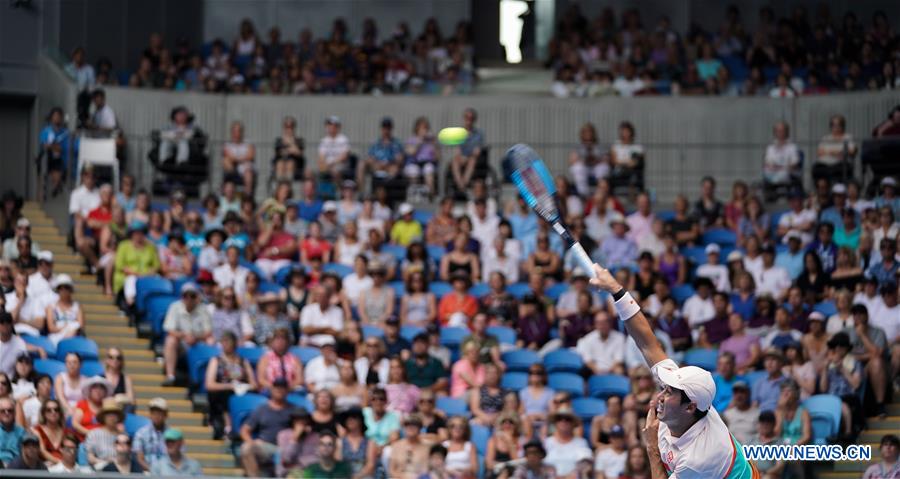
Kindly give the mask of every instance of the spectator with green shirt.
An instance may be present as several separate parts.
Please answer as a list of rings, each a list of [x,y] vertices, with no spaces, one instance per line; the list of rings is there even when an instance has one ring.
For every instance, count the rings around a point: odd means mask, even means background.
[[[420,241],[423,237],[423,232],[422,225],[413,219],[414,206],[404,202],[398,207],[398,219],[393,225],[390,232],[391,242],[404,246],[408,246],[415,241]]]
[[[472,320],[472,333],[464,339],[460,345],[461,350],[465,348],[466,344],[473,343],[478,347],[479,353],[479,359],[482,364],[490,363],[494,363],[502,368],[503,364],[500,353],[499,342],[496,337],[486,332],[488,320],[487,314],[483,313],[477,313]]]
[[[134,223],[129,227],[128,234],[129,239],[120,243],[116,251],[113,284],[115,293],[123,292],[127,305],[133,305],[136,294],[136,284],[138,278],[157,274],[160,269],[160,262],[155,245],[148,241],[146,236],[147,228],[144,223]]]
[[[376,442],[378,446],[384,446],[400,438],[400,418],[398,414],[387,410],[387,395],[385,390],[379,387],[373,390],[370,397],[370,406],[365,408],[363,412],[367,438]]]
[[[288,478],[299,477],[313,479],[330,479],[347,478],[351,476],[351,469],[349,464],[343,461],[339,461],[335,458],[337,439],[332,432],[327,430],[322,432],[318,435],[318,461],[305,468],[301,474],[288,474]]]
[[[412,345],[412,354],[405,364],[408,382],[424,390],[430,390],[434,392],[446,392],[450,383],[447,378],[448,372],[441,361],[429,354],[429,339],[427,333],[420,333],[413,338]]]

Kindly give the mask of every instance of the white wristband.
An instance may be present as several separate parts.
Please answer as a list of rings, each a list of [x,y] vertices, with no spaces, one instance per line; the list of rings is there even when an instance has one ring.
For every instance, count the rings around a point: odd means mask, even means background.
[[[619,300],[615,301],[615,308],[620,319],[626,321],[636,315],[640,310],[639,304],[635,301],[630,293],[626,292]]]

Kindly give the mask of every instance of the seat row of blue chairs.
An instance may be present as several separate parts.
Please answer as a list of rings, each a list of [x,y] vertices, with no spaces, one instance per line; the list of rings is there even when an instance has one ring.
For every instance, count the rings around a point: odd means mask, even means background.
[[[99,349],[95,341],[84,337],[78,336],[62,340],[56,345],[48,338],[45,336],[21,335],[21,338],[28,344],[42,348],[50,359],[54,358],[60,361],[64,361],[66,355],[73,352],[78,354],[83,361],[88,360],[97,360],[99,357]],[[32,353],[33,356],[37,356],[37,353]]]
[[[58,374],[65,373],[66,367],[63,361],[55,359],[34,359],[34,370],[40,374],[46,374],[55,379]],[[104,366],[100,361],[94,360],[83,360],[80,371],[82,375],[89,377],[101,375],[104,373]]]

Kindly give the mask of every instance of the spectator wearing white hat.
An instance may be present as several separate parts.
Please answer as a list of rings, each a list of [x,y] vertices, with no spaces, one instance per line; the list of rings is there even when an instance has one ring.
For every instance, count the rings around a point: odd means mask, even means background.
[[[199,296],[199,288],[195,283],[189,282],[181,287],[181,299],[170,305],[163,323],[163,329],[167,334],[164,345],[164,354],[166,379],[164,385],[172,386],[175,382],[175,369],[179,355],[195,344],[204,342],[211,343],[215,340],[212,334],[212,326],[208,308],[201,306]]]
[[[348,137],[341,132],[341,120],[336,116],[328,116],[325,121],[326,136],[320,140],[318,148],[318,170],[320,174],[328,174],[336,184],[340,182],[349,167],[350,147],[350,143]]]
[[[74,284],[70,276],[66,274],[60,274],[53,280],[52,287],[58,299],[46,307],[47,329],[50,333],[49,339],[55,344],[64,339],[76,336],[84,327],[84,314],[78,302],[73,300]]]
[[[2,258],[7,261],[11,262],[17,259],[19,255],[17,244],[19,238],[27,236],[30,237],[31,229],[31,223],[26,217],[20,217],[16,222],[15,232],[14,236],[5,240],[2,245]],[[37,255],[41,250],[39,244],[32,239],[31,247],[33,255]]]
[[[44,300],[48,296],[52,296],[53,292],[52,282],[53,280],[53,270],[54,262],[53,253],[48,250],[37,252],[38,266],[37,271],[29,275],[28,288],[28,295]]]
[[[893,211],[895,216],[900,215],[900,197],[897,196],[897,181],[892,177],[889,176],[882,179],[880,183],[881,193],[875,200],[875,206],[878,207],[889,206]]]
[[[398,217],[391,228],[390,235],[391,242],[404,246],[409,246],[412,242],[423,240],[423,234],[422,225],[413,219],[414,208],[411,204],[404,202],[398,207]],[[496,235],[496,227],[492,232]],[[476,234],[473,229],[473,236]]]
[[[756,290],[757,294],[771,294],[775,299],[784,297],[792,282],[787,270],[779,266],[775,265],[775,248],[771,245],[767,245],[762,248],[762,267],[755,276]]]
[[[14,283],[14,291],[10,292],[5,295],[5,310],[9,312],[12,316],[15,324],[15,331],[20,334],[29,334],[35,336],[40,336],[45,326],[45,304],[42,299],[28,294],[27,292],[28,284],[28,276],[21,272],[15,274]]]
[[[326,240],[333,245],[337,240],[340,235],[341,230],[341,226],[338,219],[338,207],[337,202],[330,200],[323,202],[322,210],[317,220],[321,230],[321,236]]]
[[[713,284],[716,291],[725,292],[730,292],[731,288],[728,267],[719,263],[720,252],[720,248],[718,244],[712,243],[705,247],[705,251],[707,259],[707,263],[699,266],[695,274],[699,277],[707,277]]]
[[[802,249],[802,237],[800,233],[794,230],[789,230],[784,236],[783,242],[788,245],[788,250],[777,253],[775,260],[775,265],[787,271],[788,277],[792,280],[796,280],[804,270],[804,259],[805,253]]]
[[[306,382],[306,387],[308,391],[312,391],[329,390],[338,385],[341,381],[339,368],[342,360],[338,358],[336,351],[336,344],[333,336],[322,340],[320,346],[321,355],[314,358],[307,363],[304,368],[304,378]]]
[[[134,435],[132,447],[136,459],[144,471],[149,471],[152,463],[166,456],[166,451],[164,435],[169,428],[166,422],[168,415],[168,408],[167,401],[161,397],[157,397],[150,400],[148,407],[151,422],[137,430]]]

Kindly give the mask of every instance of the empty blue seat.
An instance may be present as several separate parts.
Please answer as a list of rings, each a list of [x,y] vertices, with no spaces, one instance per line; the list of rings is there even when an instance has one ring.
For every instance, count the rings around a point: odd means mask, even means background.
[[[695,265],[701,265],[706,263],[706,256],[705,247],[701,246],[697,246],[693,247],[687,247],[682,249],[681,252],[685,259],[691,263]]]
[[[507,292],[513,296],[517,299],[522,299],[525,295],[533,292],[532,288],[526,283],[518,282],[520,283],[516,283],[510,284],[506,287]]]
[[[508,371],[527,371],[531,365],[540,362],[540,358],[536,352],[526,349],[520,349],[506,352],[501,355],[503,361],[506,365]]]
[[[243,259],[238,263],[243,266],[258,276],[261,280],[265,280],[266,278],[261,269],[252,262]]]
[[[145,316],[145,320],[150,323],[155,337],[160,338],[163,332],[162,327],[163,322],[169,307],[174,302],[179,300],[179,297],[175,295],[155,295],[147,299],[147,311]]]
[[[759,371],[751,371],[743,375],[744,380],[752,390],[757,382],[762,378],[766,377],[768,374],[764,369]]]
[[[296,268],[303,268],[303,266],[298,263],[292,263],[292,264],[284,266],[277,270],[273,277],[273,281],[277,284],[286,287],[288,286],[288,283],[291,272]]]
[[[458,347],[465,338],[471,334],[468,329],[461,327],[444,327],[440,329],[441,344],[448,347]]]
[[[239,429],[247,417],[257,408],[268,401],[266,397],[255,393],[248,393],[241,396],[234,395],[230,397],[228,407],[230,415],[232,419],[232,426],[235,430]]]
[[[312,413],[314,406],[308,395],[295,393],[287,394],[286,401],[294,406],[299,407],[305,408],[308,412]]]
[[[265,353],[266,349],[262,347],[239,347],[236,351],[239,356],[245,359],[255,368],[259,361],[262,355]]]
[[[516,331],[510,327],[502,326],[494,326],[487,328],[486,332],[491,335],[495,336],[500,343],[513,345],[516,343],[517,335]]]
[[[205,390],[205,379],[206,367],[210,359],[217,357],[220,353],[219,347],[205,344],[194,344],[187,352],[187,360],[189,372],[189,377],[192,384],[200,390]]]
[[[400,336],[408,341],[412,342],[412,341],[416,335],[426,332],[424,328],[417,326],[401,326],[400,332]]]
[[[353,269],[349,266],[343,264],[337,263],[328,263],[323,266],[323,271],[327,273],[331,273],[343,278],[353,273]]]
[[[572,408],[574,413],[584,422],[589,424],[593,417],[602,415],[606,413],[606,402],[605,400],[593,397],[581,397],[572,399]]]
[[[825,444],[828,437],[836,436],[838,432],[841,418],[841,402],[840,398],[834,395],[826,394],[821,394],[810,397],[802,403],[809,413],[812,424],[813,442],[817,444]]]
[[[715,371],[718,355],[718,350],[714,349],[704,349],[697,348],[686,351],[683,362],[687,365],[700,367],[708,371]]]
[[[490,291],[490,287],[487,283],[479,282],[472,286],[469,290],[469,294],[476,297],[476,298],[480,298],[487,295]]]
[[[814,305],[813,310],[819,312],[824,315],[826,319],[833,315],[837,313],[836,305],[834,301],[829,300],[818,303]]]
[[[413,219],[424,227],[429,223],[434,214],[432,211],[422,210],[416,209],[413,213]]]
[[[56,357],[57,350],[56,345],[45,336],[35,336],[23,334],[19,336],[26,342],[24,343],[42,348],[45,352],[48,358]],[[34,357],[39,357],[38,353],[32,351],[31,355]]]
[[[56,357],[63,362],[65,359],[65,355],[71,352],[77,353],[82,360],[98,359],[99,355],[98,347],[95,341],[82,337],[73,337],[60,341],[57,345]]]
[[[543,363],[548,373],[561,372],[572,372],[577,373],[583,368],[583,359],[575,352],[568,349],[557,349],[544,356]]]
[[[427,245],[426,248],[429,258],[436,263],[440,264],[439,263],[443,255],[447,253],[447,248],[435,245]]]
[[[676,301],[679,305],[683,304],[688,298],[694,294],[694,290],[692,286],[688,284],[682,284],[671,289],[671,295]]]
[[[591,376],[588,380],[588,389],[590,396],[606,399],[607,398],[613,396],[623,397],[629,394],[631,390],[631,386],[629,378],[623,375],[611,374],[597,375]]]
[[[321,353],[318,348],[313,347],[299,346],[294,346],[290,348],[290,353],[297,357],[301,362],[304,365],[310,360],[321,355]]]
[[[545,294],[550,298],[556,302],[569,288],[569,284],[565,282],[558,282],[546,289]]]
[[[555,391],[566,391],[574,397],[579,397],[584,396],[584,382],[581,376],[577,374],[568,372],[559,372],[548,375],[548,386]]]
[[[376,337],[380,338],[384,337],[384,330],[378,326],[370,325],[362,325],[361,328],[364,340],[372,337]]]
[[[397,262],[399,262],[406,258],[406,247],[401,245],[393,244],[383,244],[382,247],[382,252],[391,254]]]
[[[525,388],[528,383],[528,373],[522,372],[505,372],[501,379],[501,388],[509,390],[520,390]]]
[[[394,290],[395,296],[399,298],[399,297],[403,296],[406,292],[406,284],[402,281],[390,281],[387,285]]]
[[[486,454],[488,445],[488,441],[491,435],[491,428],[478,424],[470,424],[470,440],[476,448],[478,455],[482,456]]]
[[[705,232],[702,237],[702,242],[704,245],[713,244],[717,244],[720,246],[734,246],[737,242],[737,236],[733,230],[722,228],[712,228]]]
[[[436,408],[439,410],[444,412],[447,417],[460,416],[468,417],[469,413],[468,404],[462,399],[454,398],[446,396],[440,396],[436,398]]]
[[[82,361],[81,374],[88,377],[97,376],[104,374],[104,367],[99,361],[93,360]]]
[[[138,312],[141,313],[146,312],[147,300],[150,296],[157,294],[175,294],[172,283],[167,279],[160,276],[139,277],[136,282],[136,287],[135,306]]]
[[[65,364],[61,361],[54,359],[35,359],[33,363],[34,370],[41,374],[46,374],[54,378],[59,374],[64,373],[66,370]]]
[[[283,288],[280,284],[272,282],[266,281],[261,281],[259,285],[259,294],[263,294],[270,293],[280,294]]]
[[[151,424],[151,420],[149,418],[130,413],[126,415],[124,422],[125,432],[132,438],[136,432],[143,427],[149,424]]]
[[[452,286],[449,283],[441,281],[437,281],[429,283],[429,291],[433,293],[438,300],[453,290]]]

